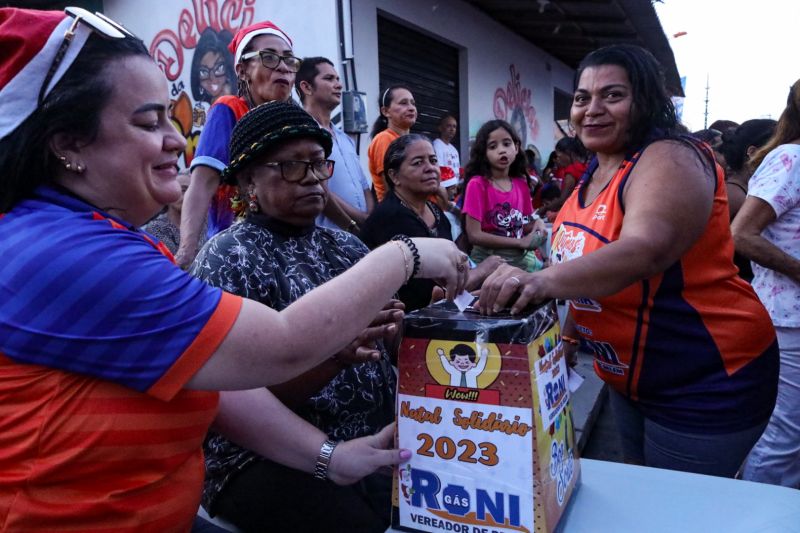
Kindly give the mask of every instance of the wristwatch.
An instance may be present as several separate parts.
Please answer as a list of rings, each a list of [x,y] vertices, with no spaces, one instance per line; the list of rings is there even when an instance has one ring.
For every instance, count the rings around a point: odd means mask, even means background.
[[[328,479],[328,470],[333,451],[338,444],[339,443],[331,440],[326,440],[322,445],[315,465],[313,474],[315,478],[323,481]]]

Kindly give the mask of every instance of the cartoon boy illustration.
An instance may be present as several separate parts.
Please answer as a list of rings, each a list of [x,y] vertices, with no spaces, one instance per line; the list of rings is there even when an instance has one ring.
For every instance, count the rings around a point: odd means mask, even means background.
[[[450,385],[464,387],[477,388],[477,376],[482,373],[486,365],[488,358],[488,350],[484,348],[481,352],[480,360],[476,362],[476,354],[472,347],[466,344],[461,343],[456,345],[451,349],[448,357],[442,348],[437,348],[437,353],[440,357],[444,369],[450,376]]]

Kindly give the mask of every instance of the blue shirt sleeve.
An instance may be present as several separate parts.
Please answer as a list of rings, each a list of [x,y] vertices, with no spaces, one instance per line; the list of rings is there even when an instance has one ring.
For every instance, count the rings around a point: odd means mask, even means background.
[[[234,127],[236,123],[236,118],[232,109],[226,105],[218,104],[210,108],[206,122],[200,135],[196,151],[191,163],[191,170],[200,165],[208,166],[220,172],[226,168],[230,161],[229,150],[229,145]]]
[[[213,316],[223,293],[193,278],[175,266],[139,233],[113,227],[107,219],[93,220],[91,213],[53,213],[53,208],[45,208],[22,217],[7,216],[2,222],[0,281],[0,351],[15,362],[34,364],[104,379],[144,392],[160,379],[186,351]]]

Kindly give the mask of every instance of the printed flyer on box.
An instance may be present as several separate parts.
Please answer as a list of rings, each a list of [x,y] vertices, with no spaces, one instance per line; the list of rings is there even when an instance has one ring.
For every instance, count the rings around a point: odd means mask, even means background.
[[[419,529],[426,531],[481,531],[483,527],[490,531],[531,531],[521,525],[533,523],[533,510],[530,504],[533,498],[532,473],[532,440],[529,434],[533,429],[530,410],[509,408],[491,410],[493,406],[400,394],[399,398],[400,408],[399,423],[400,446],[415,451],[414,458],[400,469],[400,514],[402,523],[412,523]],[[515,450],[504,455],[500,450]]]
[[[406,531],[459,531],[472,533],[553,532],[579,477],[565,361],[555,307],[551,302],[527,317],[490,317],[444,308],[430,307],[408,315],[399,360],[398,401],[398,446],[412,450],[412,458],[398,469],[395,478],[393,528]]]

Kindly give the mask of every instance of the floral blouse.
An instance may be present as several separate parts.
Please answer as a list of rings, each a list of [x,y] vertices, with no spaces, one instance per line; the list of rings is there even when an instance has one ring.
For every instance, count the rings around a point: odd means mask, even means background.
[[[771,243],[796,260],[800,260],[800,145],[786,144],[777,147],[767,155],[750,180],[748,195],[762,199],[770,205],[776,214],[776,220],[764,229],[762,236]],[[800,328],[800,284],[783,274],[761,266],[753,262],[754,277],[752,285],[767,309],[775,325],[779,327]]]
[[[260,215],[249,215],[247,219],[218,234],[205,245],[194,262],[191,274],[226,291],[263,303],[277,310],[282,310],[307,292],[342,273],[369,252],[366,246],[354,236],[342,231],[317,227],[300,229]],[[382,360],[346,367],[296,412],[335,440],[347,440],[375,433],[394,419],[394,395],[396,380],[388,356],[385,352]],[[202,504],[213,514],[213,503],[231,477],[255,461],[265,459],[230,442],[220,435],[210,434],[205,443],[206,475]]]

